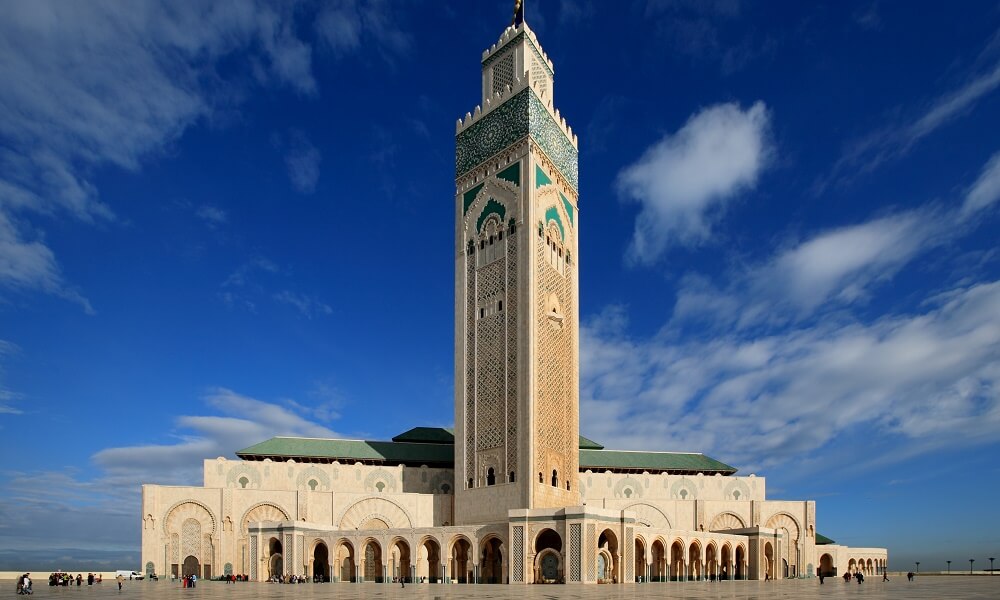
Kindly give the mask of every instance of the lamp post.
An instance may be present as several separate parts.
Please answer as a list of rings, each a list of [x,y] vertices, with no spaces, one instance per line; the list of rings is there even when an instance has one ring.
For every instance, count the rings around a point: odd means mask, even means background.
[[[992,577],[994,569],[993,568],[993,564],[995,559],[994,557],[990,557],[989,559],[991,564],[990,570],[990,574]]]
[[[950,574],[950,566],[952,562],[953,561],[950,560],[946,561],[948,565],[948,574]]]
[[[973,564],[975,560],[976,559],[969,559],[970,565],[970,575],[974,574],[973,573]]]
[[[919,573],[919,568],[920,562],[918,561],[916,561],[916,572]]]

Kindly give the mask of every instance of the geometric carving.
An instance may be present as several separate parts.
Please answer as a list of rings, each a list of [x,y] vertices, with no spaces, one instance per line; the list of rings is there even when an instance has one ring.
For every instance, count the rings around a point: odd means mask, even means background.
[[[259,503],[246,510],[240,523],[242,536],[247,534],[250,523],[271,521],[272,522],[287,521],[291,520],[288,512],[284,509],[272,503]]]
[[[370,493],[395,492],[397,488],[396,479],[396,475],[382,468],[375,470],[367,475],[364,481],[364,490]]]
[[[693,482],[685,477],[675,482],[671,487],[670,494],[670,498],[673,499],[692,500],[698,498],[695,492],[696,488]]]
[[[637,503],[625,506],[622,510],[636,513],[636,522],[645,526],[649,527],[670,529],[672,526],[668,518],[660,509],[653,505],[645,503]]]
[[[575,523],[570,525],[569,553],[568,557],[570,561],[570,572],[569,581],[574,582],[579,582],[581,575],[581,524]]]
[[[736,514],[729,512],[722,512],[713,519],[708,531],[723,531],[733,529],[741,529],[746,527],[744,520]]]
[[[259,489],[261,485],[261,476],[258,469],[245,463],[239,463],[230,469],[226,476],[227,487],[244,487],[250,489]]]
[[[315,466],[310,466],[300,472],[296,479],[296,487],[300,489],[309,489],[312,491],[330,491],[330,478],[327,472]],[[313,479],[318,485],[314,488],[310,483]]]
[[[174,504],[167,512],[164,519],[164,533],[168,534],[180,531],[182,523],[188,519],[193,519],[199,523],[202,528],[214,535],[216,531],[216,522],[215,517],[209,509],[202,503],[192,500],[186,500]]]
[[[524,581],[524,526],[513,526],[512,554],[510,561],[512,567],[512,582],[519,583]]]
[[[367,498],[356,502],[346,509],[339,520],[339,529],[348,530],[359,528],[364,524],[368,527],[381,528],[374,519],[383,522],[389,528],[397,529],[402,528],[410,528],[412,521],[407,511],[395,503],[383,498]]]

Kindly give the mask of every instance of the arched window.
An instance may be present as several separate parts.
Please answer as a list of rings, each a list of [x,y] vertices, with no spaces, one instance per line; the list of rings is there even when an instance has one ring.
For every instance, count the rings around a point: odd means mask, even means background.
[[[567,479],[566,484],[566,490],[569,491],[570,489],[570,483]]]
[[[474,482],[473,478],[469,478],[468,483],[468,488],[470,489],[474,487]]]
[[[385,483],[380,481],[376,483],[376,488],[378,492],[378,493],[382,493],[384,491],[385,487]]]
[[[450,487],[451,486],[446,483],[441,485],[441,491],[445,494],[449,494],[450,492]]]
[[[515,472],[513,471],[511,471],[509,475],[509,481],[510,483],[514,483],[515,481]]]
[[[495,485],[496,481],[494,468],[490,467],[487,471],[486,480],[487,486]]]
[[[558,475],[556,470],[553,470],[552,474],[551,485],[554,487],[558,487]]]
[[[543,473],[539,472],[538,476],[539,482],[540,483],[544,483],[544,478]]]
[[[310,490],[315,491],[318,485],[318,481],[314,479],[310,479],[308,483]]]
[[[243,477],[240,477],[239,481],[241,488],[246,488],[249,483],[249,479],[245,476],[241,476]]]

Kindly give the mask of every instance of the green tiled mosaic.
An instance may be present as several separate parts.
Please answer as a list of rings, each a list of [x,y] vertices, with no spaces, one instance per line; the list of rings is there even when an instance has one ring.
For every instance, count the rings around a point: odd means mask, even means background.
[[[463,195],[463,202],[464,206],[463,211],[463,215],[467,213],[471,205],[474,201],[476,196],[482,188],[483,188],[484,184],[480,184],[475,186],[468,191]]]
[[[576,191],[578,184],[578,152],[530,87],[509,98],[501,105],[461,132],[456,137],[456,176],[460,177],[485,161],[529,134]]]
[[[574,209],[572,205],[566,197],[560,192],[559,194],[569,218],[571,227],[575,226],[574,215]]]
[[[506,209],[503,205],[491,197],[487,202],[482,212],[478,218],[476,228],[478,233],[481,229],[483,224],[488,217],[492,214],[497,214],[502,224],[506,213]]]
[[[564,242],[566,238],[565,233],[565,229],[560,217],[557,209],[553,206],[547,209],[545,213],[545,220],[546,224],[549,220],[554,220],[559,228],[561,237]]]
[[[520,161],[517,161],[505,169],[497,173],[496,177],[510,182],[520,187],[521,186]]]

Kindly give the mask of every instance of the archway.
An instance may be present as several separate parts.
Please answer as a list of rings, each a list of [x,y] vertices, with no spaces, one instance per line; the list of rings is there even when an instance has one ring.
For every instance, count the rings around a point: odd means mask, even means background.
[[[383,570],[382,549],[378,542],[371,538],[364,546],[363,563],[363,571],[364,581],[368,581],[383,582]]]
[[[605,579],[614,583],[618,583],[620,571],[619,564],[620,557],[618,540],[616,534],[610,529],[605,529],[599,534],[597,551],[599,554],[603,551],[607,565],[606,566],[606,575]]]
[[[701,549],[698,541],[694,541],[689,545],[688,556],[688,563],[689,579],[696,581],[702,580],[704,575],[701,560]]]
[[[279,539],[271,537],[269,541],[268,548],[269,549],[268,560],[269,577],[283,577],[283,570],[282,545]]]
[[[686,574],[684,562],[684,548],[680,541],[676,541],[671,545],[670,578],[674,581],[683,581]]]
[[[834,568],[832,555],[828,554],[823,554],[820,559],[819,572],[823,577],[829,577],[836,576],[836,572]]]
[[[496,537],[489,537],[482,543],[482,551],[480,563],[481,575],[480,581],[483,583],[505,583],[504,579],[503,560],[503,545],[501,540]]]
[[[719,575],[720,579],[725,580],[732,579],[732,566],[733,558],[731,545],[727,542],[722,546],[721,553],[721,569]]]
[[[736,548],[735,555],[735,567],[734,569],[735,579],[740,580],[745,580],[747,577],[745,566],[746,560],[746,552],[744,547],[741,545]]]
[[[852,573],[851,574],[855,573],[857,569],[857,565],[856,560],[852,558],[852,559],[849,560],[848,565],[848,573]]]
[[[200,564],[198,558],[192,555],[189,555],[184,559],[182,567],[182,575],[186,577],[192,575],[201,577]]]
[[[651,546],[652,569],[651,567],[651,580],[660,582],[664,581],[667,575],[667,568],[666,554],[663,542],[657,538]]]
[[[647,581],[646,564],[646,556],[645,547],[641,538],[637,537],[635,539],[635,557],[634,572],[636,580]]]
[[[764,548],[765,574],[769,578],[773,580],[774,576],[773,563],[774,565],[774,552],[772,544],[770,542],[766,542]]]
[[[869,575],[874,574],[874,570],[873,563],[872,559],[868,559],[867,562],[867,570]]]
[[[473,565],[471,548],[471,544],[467,538],[463,537],[456,537],[452,543],[449,570],[452,578],[459,583],[470,583],[472,580],[471,573]]]
[[[339,540],[336,551],[336,561],[339,571],[339,580],[342,582],[356,582],[355,553],[352,544],[346,540]]]
[[[391,563],[389,567],[390,576],[402,581],[408,582],[412,581],[410,548],[409,544],[401,538],[394,541],[391,547],[390,557]]]
[[[550,528],[545,528],[536,536],[534,545],[536,554],[534,569],[534,583],[559,583],[563,581],[562,548],[562,540],[558,533]]]
[[[718,577],[717,564],[717,550],[714,542],[706,546],[705,574],[709,580],[715,581]]]
[[[417,576],[430,583],[437,583],[441,576],[440,553],[440,547],[436,540],[432,538],[426,538],[419,546],[417,569]]]
[[[319,542],[314,546],[313,557],[313,570],[312,574],[314,582],[326,582],[330,581],[329,561],[329,550],[325,543]]]
[[[782,570],[783,578],[787,579],[789,576],[789,566],[787,560],[783,558],[782,561]]]

